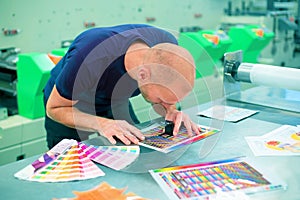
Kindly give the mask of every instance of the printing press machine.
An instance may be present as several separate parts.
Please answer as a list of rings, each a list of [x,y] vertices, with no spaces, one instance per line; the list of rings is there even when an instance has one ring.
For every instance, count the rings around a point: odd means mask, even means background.
[[[5,164],[19,160],[47,151],[46,141],[45,138],[46,134],[44,128],[44,110],[42,100],[42,91],[45,84],[54,65],[49,56],[43,53],[36,53],[20,54],[20,49],[13,47],[1,49],[0,60],[0,165]]]
[[[11,47],[10,48],[6,48],[0,49],[0,90],[1,94],[0,105],[0,120],[7,118],[9,114],[10,115],[16,114],[16,92],[17,94],[16,88],[17,76],[16,67],[16,63],[18,59],[17,55],[21,51],[17,48]]]

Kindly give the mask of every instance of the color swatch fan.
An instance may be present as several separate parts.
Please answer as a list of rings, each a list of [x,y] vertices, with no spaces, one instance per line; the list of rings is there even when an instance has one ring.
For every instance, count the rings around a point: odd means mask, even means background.
[[[37,160],[20,171],[15,174],[16,178],[32,181],[45,182],[61,182],[68,181],[81,180],[93,178],[105,175],[103,171],[96,166],[85,154],[79,146],[78,141],[72,140],[64,139],[52,149],[45,154]]]
[[[267,170],[265,170],[263,174],[260,169],[259,171],[246,161],[239,159],[230,159],[221,161],[182,166],[172,167],[153,170],[149,171],[152,176],[171,200],[179,200],[183,199],[187,200],[202,199],[222,199],[221,196],[230,196],[236,198],[225,198],[228,199],[239,199],[236,194],[242,195],[281,189],[285,189],[286,185],[274,177],[266,174]]]
[[[164,131],[165,125],[156,123],[151,126],[144,129],[142,131],[146,139],[138,143],[141,144],[139,145],[149,148],[165,153],[167,153],[175,150],[186,145],[193,143],[208,137],[214,134],[219,132],[219,130],[203,126],[199,126],[201,127],[201,133],[198,135],[194,133],[193,134],[192,136],[189,136],[185,127],[181,127],[179,133],[175,136],[164,133]]]
[[[86,145],[82,143],[80,143],[80,148],[84,151],[88,158],[89,158],[93,161],[111,168],[116,170],[120,170],[123,169],[135,161],[138,156],[140,151],[139,146],[100,146]]]

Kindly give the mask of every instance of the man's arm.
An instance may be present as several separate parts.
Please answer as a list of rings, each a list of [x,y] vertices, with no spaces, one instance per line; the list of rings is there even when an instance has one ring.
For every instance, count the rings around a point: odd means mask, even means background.
[[[76,101],[68,100],[60,95],[55,85],[49,97],[46,107],[47,116],[56,121],[69,127],[74,128],[85,131],[93,132],[97,132],[106,137],[112,144],[117,143],[113,136],[118,138],[125,144],[130,144],[131,142],[137,144],[139,139],[143,141],[144,137],[138,129],[131,125],[127,122],[123,120],[113,120],[101,117],[96,116],[82,112],[73,106],[78,102]]]

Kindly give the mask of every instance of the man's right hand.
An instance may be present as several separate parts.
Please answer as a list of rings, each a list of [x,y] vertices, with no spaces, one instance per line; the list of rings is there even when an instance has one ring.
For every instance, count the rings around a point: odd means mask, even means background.
[[[109,140],[112,144],[116,144],[116,139],[115,141],[114,136],[119,139],[125,144],[128,145],[132,143],[138,144],[139,140],[144,140],[144,137],[140,130],[130,124],[124,120],[114,120],[101,117],[97,117],[93,115],[82,112],[73,106],[78,102],[76,101],[68,100],[60,95],[55,86],[48,100],[46,110],[49,117],[54,120],[69,127],[91,132],[98,132]]]
[[[107,119],[101,118],[99,126],[100,127],[98,131],[99,134],[107,138],[112,144],[116,144],[116,139],[113,137],[115,137],[121,140],[124,144],[129,145],[132,143],[137,145],[140,140],[144,140],[145,138],[141,131],[124,120],[117,120]]]

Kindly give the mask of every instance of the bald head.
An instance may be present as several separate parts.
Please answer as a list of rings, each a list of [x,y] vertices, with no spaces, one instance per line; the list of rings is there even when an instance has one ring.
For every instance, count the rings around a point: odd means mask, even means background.
[[[163,57],[164,57],[165,55],[166,61],[168,57],[172,56],[179,57],[186,60],[187,62],[192,63],[194,62],[192,55],[184,48],[174,44],[168,43],[160,43],[150,48],[150,52],[156,52]]]
[[[168,43],[161,43],[151,47],[142,42],[133,43],[128,50],[125,57],[125,66],[129,75],[136,80],[143,95],[148,96],[149,101],[155,98],[150,98],[160,93],[161,99],[173,99],[168,102],[173,102],[181,100],[184,97],[191,91],[194,85],[195,75],[195,64],[192,55],[185,49],[177,45]]]
[[[172,44],[168,43],[161,43],[156,45],[149,49],[145,57],[143,62],[145,67],[149,69],[151,75],[150,82],[160,84],[167,87],[171,87],[172,86],[177,87],[185,91],[190,90],[193,88],[195,76],[195,67],[194,60],[191,54],[185,49],[177,45]]]

